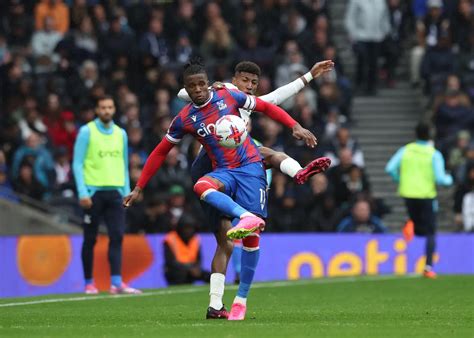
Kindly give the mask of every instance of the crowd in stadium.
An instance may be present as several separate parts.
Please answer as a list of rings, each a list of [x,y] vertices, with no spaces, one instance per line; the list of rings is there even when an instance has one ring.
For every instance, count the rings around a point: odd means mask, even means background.
[[[182,1],[11,0],[0,3],[0,196],[15,201],[22,195],[53,204],[74,205],[75,191],[70,161],[78,128],[93,119],[95,99],[107,93],[114,95],[117,111],[115,121],[128,132],[131,185],[136,183],[148,154],[164,135],[172,119],[186,103],[175,96],[182,86],[180,75],[184,64],[194,55],[201,55],[213,81],[230,81],[235,63],[245,60],[255,61],[261,68],[259,95],[267,93],[307,72],[315,62],[327,59],[335,60],[335,70],[328,76],[317,80],[282,106],[306,128],[314,132],[320,141],[316,150],[306,148],[291,138],[290,133],[268,118],[253,115],[252,136],[273,149],[284,151],[304,165],[315,157],[325,155],[333,158],[333,165],[327,175],[316,175],[307,185],[299,186],[275,170],[269,196],[269,231],[354,231],[350,224],[355,218],[373,226],[364,231],[381,232],[387,231],[380,219],[388,211],[382,202],[371,197],[370,180],[365,173],[363,151],[351,135],[351,100],[355,90],[346,76],[332,41],[331,21],[325,0],[241,1]],[[474,97],[473,21],[471,0],[459,0],[459,7],[449,0],[444,8],[441,1],[404,1],[390,0],[380,56],[385,62],[378,74],[389,86],[393,85],[401,43],[415,30],[418,38],[410,56],[412,85],[422,85],[430,100],[431,118],[437,130],[436,139],[459,186],[456,196],[456,213],[462,214],[463,196],[474,189],[474,147],[470,137],[474,134],[471,102]],[[184,213],[202,217],[197,198],[193,195],[189,167],[199,148],[197,142],[187,139],[171,151],[164,165],[145,190],[144,200],[128,209],[128,232],[164,232],[173,228]],[[376,88],[368,79],[367,94],[374,94]],[[366,53],[371,46],[358,46]],[[208,230],[201,221],[201,230]],[[356,81],[358,92],[362,84]]]

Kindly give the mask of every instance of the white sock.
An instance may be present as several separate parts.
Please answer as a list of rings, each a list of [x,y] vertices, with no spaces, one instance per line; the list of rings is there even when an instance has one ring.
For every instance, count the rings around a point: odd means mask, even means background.
[[[210,279],[210,302],[209,306],[217,310],[219,310],[223,307],[222,298],[224,293],[225,283],[225,275],[220,273],[212,273]]]
[[[246,306],[247,298],[244,298],[237,296],[234,299],[234,303],[239,303],[245,306]]]
[[[296,174],[298,171],[302,169],[301,165],[295,160],[289,157],[287,158],[281,162],[280,167],[281,172],[293,178]]]

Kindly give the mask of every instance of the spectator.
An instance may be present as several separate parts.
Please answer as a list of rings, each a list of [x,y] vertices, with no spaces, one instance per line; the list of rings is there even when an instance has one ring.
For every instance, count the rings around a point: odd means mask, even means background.
[[[300,202],[305,206],[305,213],[307,216],[305,223],[307,223],[304,231],[331,232],[336,231],[336,226],[340,219],[340,213],[335,204],[335,202],[329,189],[329,182],[326,175],[320,174],[312,177],[310,181],[310,196],[304,196],[304,200]]]
[[[28,139],[31,134],[35,133],[41,136],[41,142],[46,144],[46,138],[48,129],[42,118],[39,113],[36,107],[36,102],[33,98],[32,100],[28,100],[28,104],[25,105],[26,111],[24,116],[18,123],[21,132],[21,136],[24,141]]]
[[[0,66],[1,66],[10,62],[11,58],[11,56],[7,43],[6,37],[0,33]]]
[[[73,0],[73,3],[71,7],[70,14],[70,20],[71,28],[76,28],[80,27],[82,22],[83,22],[84,18],[88,16],[88,7],[87,0]]]
[[[395,72],[402,50],[401,42],[404,37],[404,30],[406,22],[405,12],[402,9],[400,0],[389,0],[388,2],[390,26],[390,31],[383,42],[381,47],[382,53],[381,53],[385,60],[383,68],[386,82],[389,87],[394,87]]]
[[[463,182],[467,179],[468,173],[468,169],[471,163],[474,162],[474,142],[471,142],[467,148],[464,154],[464,158],[463,161],[458,167],[456,171],[455,176],[458,182]]]
[[[59,119],[51,122],[48,128],[48,132],[50,139],[52,143],[55,147],[64,147],[67,155],[68,155],[68,160],[72,159],[72,156],[74,144],[78,131],[74,123],[74,114],[70,111],[64,111],[60,113]]]
[[[0,199],[9,200],[7,201],[14,202],[18,202],[18,197],[16,196],[11,184],[8,178],[8,172],[7,168],[5,164],[0,163]]]
[[[72,170],[70,160],[71,162],[72,154],[69,150],[64,147],[58,147],[54,155],[55,182],[54,183],[54,193],[57,197],[70,198],[74,196],[74,186]]]
[[[443,102],[435,113],[434,119],[435,125],[437,131],[436,136],[436,140],[442,152],[446,152],[449,147],[454,144],[457,133],[470,123],[471,115],[471,109],[462,105],[460,99],[460,92],[458,91],[449,90],[446,93],[444,102]]]
[[[351,40],[357,59],[357,63],[356,86],[360,89],[365,85],[366,94],[373,95],[376,90],[376,81],[378,73],[378,60],[380,44],[389,32],[390,28],[389,12],[387,7],[386,0],[375,0],[371,1],[361,0],[350,0],[346,15],[346,28]]]
[[[170,60],[170,49],[166,40],[163,33],[163,21],[158,18],[152,18],[149,24],[149,28],[147,33],[145,33],[141,40],[140,44],[140,48],[142,53],[147,56],[151,56],[158,64],[162,65],[166,65]]]
[[[110,21],[110,24],[107,33],[102,35],[102,37],[100,40],[99,47],[103,53],[105,57],[111,64],[115,64],[118,57],[122,55],[128,55],[133,56],[135,52],[133,35],[122,27],[119,16],[113,16]],[[99,14],[102,10],[98,10]]]
[[[36,200],[42,200],[45,192],[45,188],[36,178],[33,172],[32,165],[25,162],[19,166],[19,171],[13,183],[15,191],[20,194]]]
[[[454,198],[454,212],[456,213],[455,218],[457,225],[462,225],[465,232],[470,232],[474,231],[474,162],[470,162],[467,168],[467,172],[466,179],[457,187]]]
[[[465,92],[462,87],[460,77],[454,74],[447,75],[446,81],[440,89],[436,84],[432,89],[433,94],[436,94],[435,98],[433,99],[432,109],[435,113],[439,109],[440,105],[445,101],[446,97],[445,95],[446,91],[455,92],[459,92],[459,100],[462,106],[469,107],[471,106],[470,98]]]
[[[37,133],[32,133],[26,140],[25,144],[16,151],[13,158],[12,171],[12,177],[16,179],[21,172],[21,168],[25,162],[28,168],[24,168],[24,175],[21,179],[20,185],[26,184],[35,187],[38,181],[45,189],[52,183],[52,177],[54,174],[54,162],[50,152],[41,142],[40,138]],[[29,170],[33,170],[33,179],[29,178]],[[40,195],[34,194],[37,198]],[[44,193],[41,190],[41,196]],[[36,187],[33,191],[37,191]]]
[[[35,32],[32,38],[31,45],[32,43],[32,52],[35,59],[35,70],[37,74],[46,73],[54,71],[59,60],[59,56],[54,51],[56,46],[62,37],[62,34],[53,30],[54,24],[54,19],[51,17],[45,17],[44,22],[43,29]]]
[[[85,60],[89,59],[98,60],[99,56],[99,46],[98,39],[95,33],[93,24],[92,20],[89,16],[85,16],[81,19],[80,24],[76,30],[74,30],[72,37],[74,41],[74,45],[77,50],[74,52],[77,54],[76,58],[76,62],[80,64]]]
[[[54,19],[51,29],[61,34],[65,34],[69,28],[69,11],[68,7],[64,4],[62,0],[42,0],[35,6],[35,30],[46,30],[46,23],[45,18],[50,17]]]
[[[424,19],[416,22],[416,27],[417,45],[411,50],[410,71],[410,75],[411,81],[414,86],[418,85],[420,81],[420,72],[421,64],[426,48],[435,47],[438,43],[438,38],[443,32],[445,36],[449,34],[449,21],[443,15],[443,4],[442,0],[427,0],[427,6],[429,10]]]
[[[457,11],[452,22],[452,30],[453,42],[461,51],[465,52],[470,50],[470,38],[473,33],[474,29],[474,20],[472,11],[473,3],[469,0],[459,0],[458,5]]]
[[[176,44],[174,51],[174,62],[175,62],[180,66],[182,66],[189,61],[194,52],[193,47],[191,44],[191,41],[188,34],[186,33],[181,33]]]
[[[439,37],[437,45],[428,49],[423,58],[421,66],[421,76],[425,83],[425,93],[431,93],[433,85],[444,80],[448,74],[452,73],[455,69],[455,55],[451,48],[451,40],[447,32]]]
[[[448,163],[447,167],[453,172],[456,172],[458,168],[465,162],[465,154],[468,148],[471,138],[470,133],[465,130],[461,130],[457,135],[457,141],[455,146],[450,150],[448,159]],[[456,175],[455,177],[456,181],[457,179]]]
[[[30,41],[33,28],[32,21],[25,9],[25,4],[20,1],[10,1],[9,11],[5,18],[4,24],[5,22],[6,31],[8,35],[8,41],[10,46],[18,48],[21,47],[26,47]]]
[[[201,52],[206,61],[209,66],[214,67],[219,64],[227,64],[232,61],[235,48],[235,43],[230,33],[230,29],[227,23],[222,18],[218,18],[210,22],[204,34],[201,46]]]
[[[351,212],[351,216],[345,217],[337,227],[337,231],[347,233],[351,232],[368,233],[383,233],[387,232],[386,228],[380,219],[372,214],[371,208],[369,203],[365,200],[361,200],[356,202],[352,208]]]
[[[330,158],[333,166],[338,165],[340,160],[337,156],[343,148],[348,148],[352,153],[352,163],[356,165],[361,168],[365,167],[364,155],[357,142],[350,134],[348,127],[341,127],[337,130],[336,137],[329,146],[329,150],[325,154],[325,156]]]
[[[177,229],[169,232],[166,236],[163,244],[164,248],[165,264],[164,270],[166,279],[169,285],[188,284],[198,281],[210,282],[210,273],[201,267],[201,247],[200,238],[196,233],[196,223],[190,216],[183,216],[179,221],[177,225]]]
[[[368,180],[364,172],[353,163],[351,150],[347,148],[344,148],[339,151],[339,157],[340,163],[337,165],[332,167],[328,172],[328,176],[334,188],[334,194],[337,205],[345,206],[354,199],[355,195],[360,192],[369,192],[370,188]]]

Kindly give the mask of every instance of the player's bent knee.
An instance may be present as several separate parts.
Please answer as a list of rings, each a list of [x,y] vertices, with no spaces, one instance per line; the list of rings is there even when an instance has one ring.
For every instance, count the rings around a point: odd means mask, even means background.
[[[259,249],[259,242],[260,238],[259,234],[256,234],[256,233],[246,237],[242,240],[242,245],[243,245],[242,249],[246,251],[254,251]]]
[[[208,177],[201,177],[196,183],[193,188],[193,190],[197,195],[200,199],[203,199],[209,192],[218,190],[218,185]]]

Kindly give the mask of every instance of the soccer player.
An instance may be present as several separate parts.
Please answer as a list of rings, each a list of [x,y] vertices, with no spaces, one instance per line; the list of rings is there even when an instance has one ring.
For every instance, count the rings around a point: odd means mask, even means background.
[[[213,170],[195,183],[194,190],[200,198],[237,222],[236,226],[227,232],[229,238],[243,238],[243,245],[246,249],[242,255],[241,283],[229,316],[222,305],[221,313],[224,318],[228,316],[230,320],[243,320],[245,316],[247,297],[259,259],[259,231],[264,229],[265,223],[263,219],[267,214],[267,185],[263,162],[258,148],[249,136],[243,144],[234,149],[222,147],[213,133],[216,121],[224,115],[240,115],[239,108],[259,111],[293,130],[293,137],[304,140],[307,145],[314,147],[317,139],[311,132],[303,128],[281,108],[239,91],[226,89],[217,91],[210,90],[207,74],[203,66],[197,62],[192,62],[185,67],[183,76],[185,87],[193,102],[183,108],[171,124],[167,134],[150,155],[134,190],[124,200],[124,205],[129,207],[139,195],[152,175],[158,170],[171,148],[180,141],[185,134],[189,134],[196,138],[204,147],[212,162]]]
[[[211,229],[214,233],[217,241],[217,248],[212,262],[210,286],[210,302],[207,314],[207,319],[219,319],[224,317],[225,312],[222,301],[225,287],[225,276],[231,255],[236,268],[236,272],[240,274],[240,255],[242,251],[239,246],[235,252],[233,243],[227,238],[226,234],[232,226],[229,219],[225,218],[220,212],[207,203],[200,203],[207,217]],[[304,168],[295,160],[282,152],[277,152],[269,148],[261,146],[259,149],[267,167],[279,168],[282,172],[293,178],[297,184],[303,184],[312,176],[327,169],[331,162],[326,158],[320,158],[313,161]],[[294,81],[266,95],[260,97],[261,100],[278,105],[299,92],[312,80],[331,70],[335,64],[328,60],[315,64],[310,71]],[[230,89],[238,89],[249,95],[254,95],[258,87],[261,71],[259,66],[253,62],[243,61],[236,65],[232,83],[219,84],[218,88],[224,86]],[[212,171],[211,160],[203,148],[193,163],[191,169],[192,181],[196,182],[203,176]],[[248,123],[252,111],[245,109],[240,109],[241,117]],[[184,88],[177,95],[184,100],[192,101]]]
[[[437,197],[436,185],[450,186],[453,182],[453,177],[445,172],[444,160],[442,154],[430,144],[430,129],[428,125],[421,123],[416,126],[416,134],[417,140],[399,149],[392,157],[387,164],[385,170],[393,179],[394,181],[399,182],[399,195],[404,199],[408,214],[412,222],[407,222],[406,228],[414,224],[414,235],[426,237],[426,262],[423,274],[424,277],[433,279],[436,278],[436,274],[433,270],[433,255],[435,250],[436,222]],[[406,233],[406,229],[404,229],[404,237],[408,240],[412,239],[413,233]]]
[[[294,179],[295,183],[299,184],[303,184],[312,176],[328,168],[330,164],[327,158],[319,158],[309,163],[306,167],[302,168],[298,162],[283,152],[279,152],[267,147],[260,146],[259,149],[263,157],[267,168],[277,168],[283,173]],[[271,103],[275,105],[279,105],[302,90],[313,79],[318,77],[332,70],[335,64],[330,60],[325,60],[314,65],[311,70],[291,83],[281,87],[270,93],[259,97],[262,100]],[[243,61],[236,65],[233,78],[231,83],[218,83],[213,86],[217,88],[225,87],[229,89],[237,89],[249,95],[255,95],[257,90],[261,73],[260,67],[255,63],[248,61]],[[194,162],[191,169],[192,173],[196,171],[202,174],[209,172],[211,168],[211,163],[205,151],[201,151]],[[252,111],[245,109],[241,109],[240,113],[245,122],[248,124]],[[177,96],[186,101],[191,101],[186,89],[182,88]]]
[[[97,100],[96,112],[98,117],[81,128],[75,143],[73,161],[73,170],[81,206],[84,210],[84,240],[82,250],[82,258],[85,281],[85,294],[97,294],[98,290],[95,286],[92,275],[93,269],[93,254],[99,225],[103,217],[107,227],[109,239],[108,255],[111,273],[111,281],[110,294],[122,293],[131,294],[137,294],[142,292],[129,286],[122,281],[121,271],[122,255],[122,244],[125,227],[125,214],[121,198],[130,192],[128,165],[128,140],[126,131],[114,124],[113,119],[115,112],[115,106],[112,97],[104,96]]]

